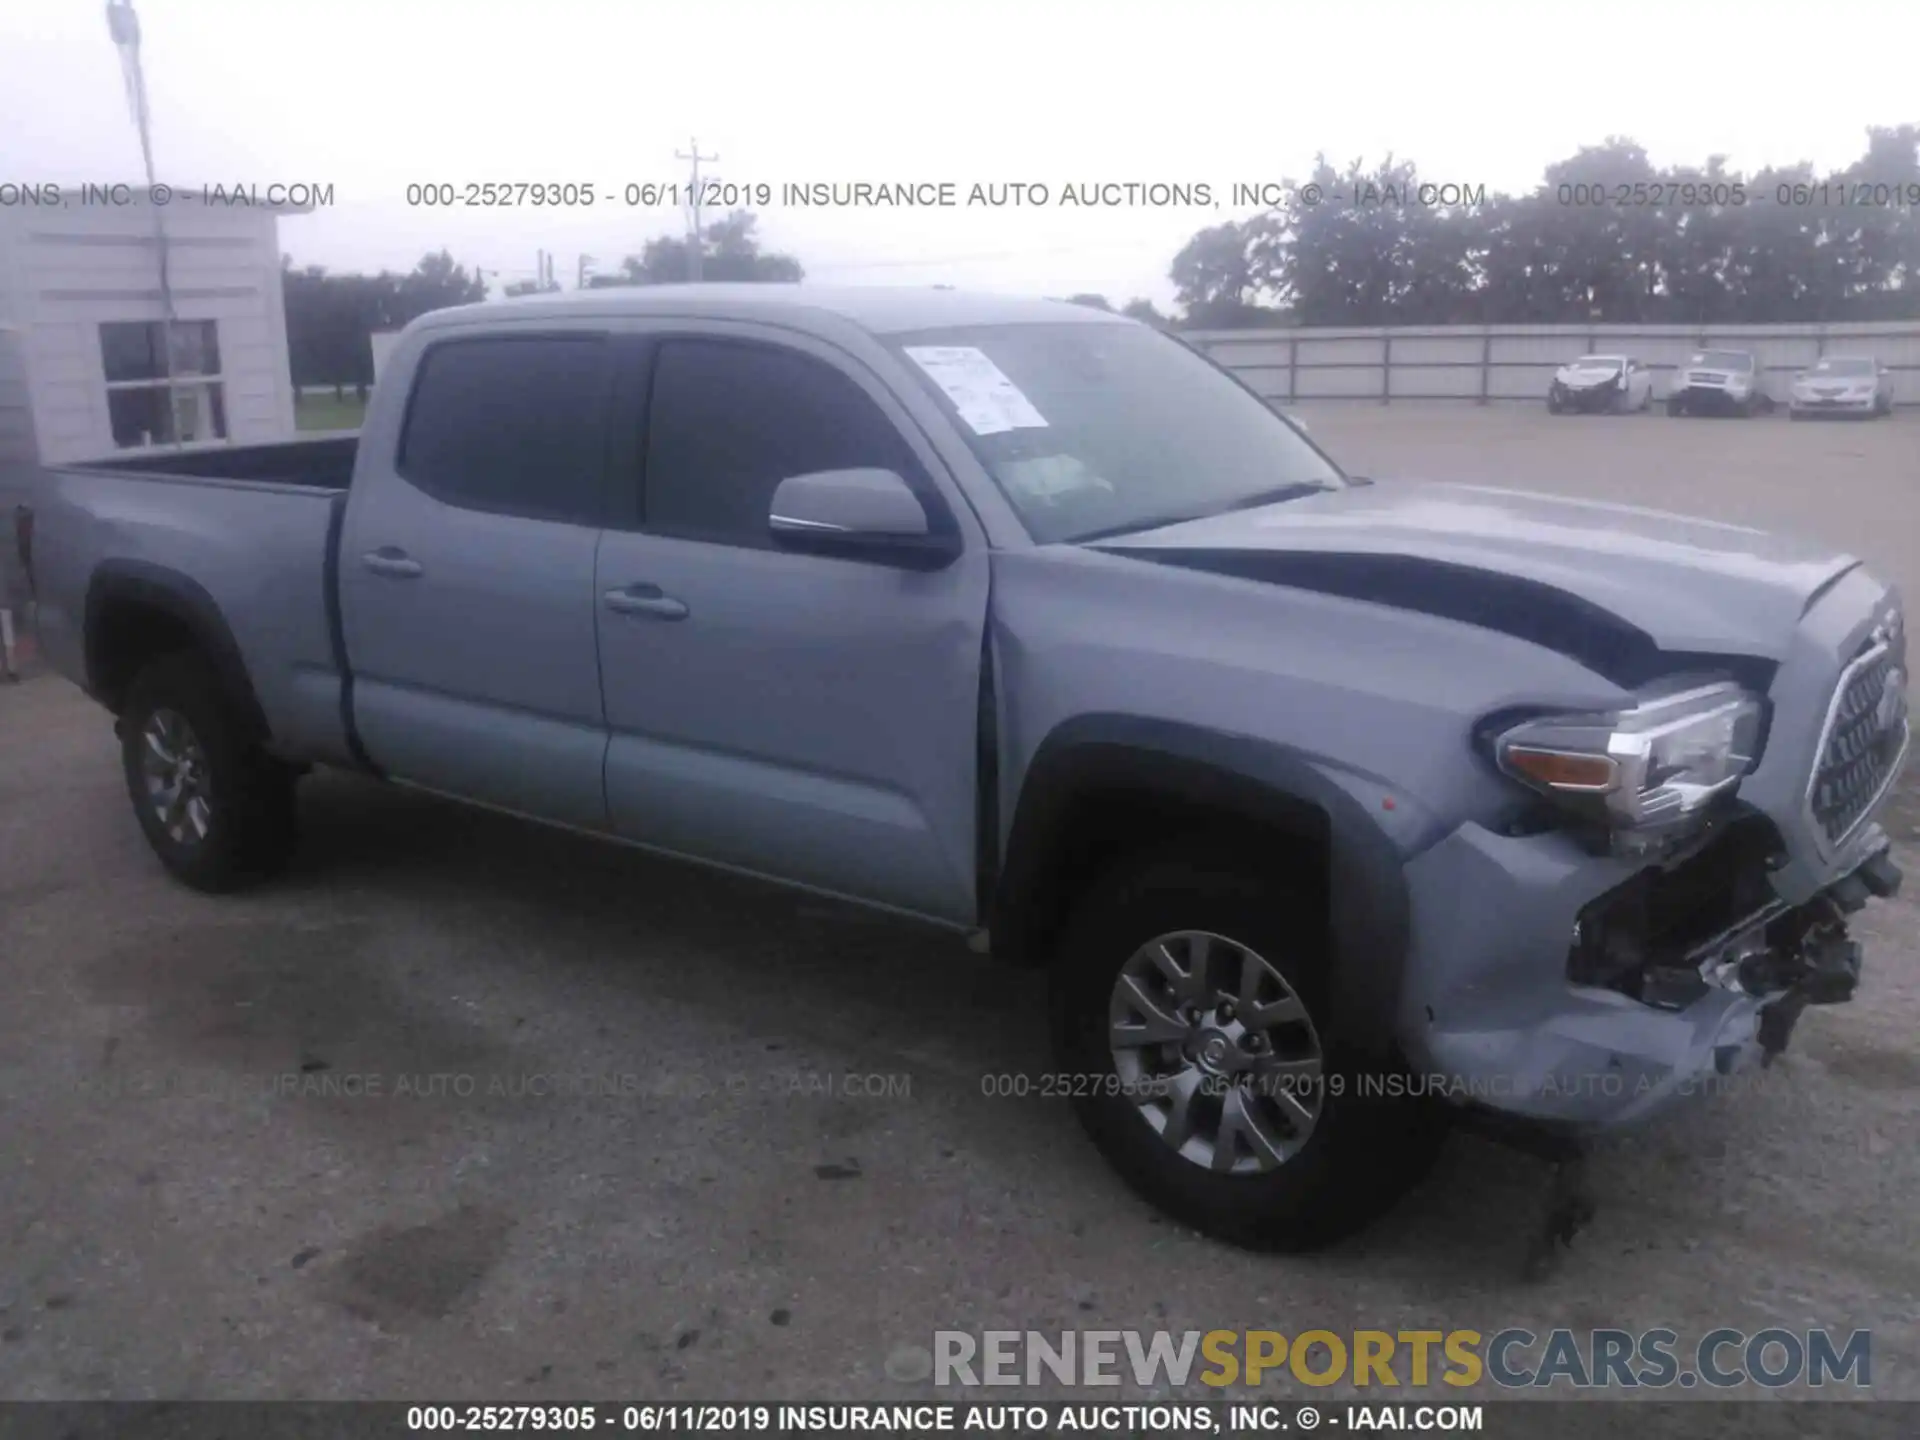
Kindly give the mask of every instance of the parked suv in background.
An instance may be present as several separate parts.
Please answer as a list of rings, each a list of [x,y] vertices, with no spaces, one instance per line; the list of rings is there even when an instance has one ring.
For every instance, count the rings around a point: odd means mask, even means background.
[[[1055,1057],[1045,1092],[1070,1097],[1102,1154],[1142,1193],[1191,1225],[1248,1245],[1310,1246],[1366,1223],[1413,1183],[1451,1116],[1478,1116],[1557,1145],[1642,1119],[1742,1061],[1781,1049],[1803,1006],[1848,999],[1862,963],[1846,917],[1900,881],[1876,814],[1906,753],[1907,645],[1899,597],[1856,559],[1805,539],[1506,488],[1355,480],[1233,376],[1148,326],[1079,306],[936,292],[751,284],[595,290],[434,311],[407,327],[377,383],[361,435],[55,467],[43,479],[39,563],[47,658],[115,713],[131,807],[160,861],[190,886],[232,890],[291,858],[300,767],[320,762],[922,920],[1015,963],[1047,966]],[[900,966],[946,963],[936,949],[900,946]]]
[[[1761,385],[1759,368],[1755,355],[1749,351],[1715,349],[1696,352],[1686,365],[1677,369],[1666,403],[1668,415],[1709,414],[1733,414],[1745,418],[1759,411],[1773,408]]]
[[[1789,394],[1789,415],[1797,421],[1812,415],[1848,415],[1870,419],[1891,413],[1893,407],[1892,376],[1876,358],[1828,356],[1794,379]]]
[[[1635,358],[1621,355],[1587,355],[1574,360],[1557,371],[1550,385],[1547,400],[1548,411],[1557,414],[1567,410],[1586,411],[1645,411],[1651,402],[1651,372]]]

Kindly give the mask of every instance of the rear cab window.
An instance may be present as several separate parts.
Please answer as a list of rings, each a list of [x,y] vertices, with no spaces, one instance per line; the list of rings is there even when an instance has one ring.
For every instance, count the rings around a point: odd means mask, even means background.
[[[611,393],[612,347],[602,334],[494,335],[438,341],[424,352],[415,376],[396,459],[396,470],[404,480],[445,503],[470,509],[578,524],[600,524],[605,509],[608,411]]]

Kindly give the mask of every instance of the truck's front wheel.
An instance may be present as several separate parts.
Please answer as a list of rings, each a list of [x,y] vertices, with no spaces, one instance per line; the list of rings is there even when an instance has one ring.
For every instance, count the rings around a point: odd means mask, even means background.
[[[196,654],[175,654],[153,661],[134,679],[120,717],[123,769],[135,813],[150,845],[169,871],[194,889],[215,893],[233,890],[276,873],[290,856],[294,840],[295,774],[248,741],[213,669]]]
[[[1298,1250],[1331,1242],[1382,1215],[1418,1178],[1437,1151],[1442,1122],[1403,1087],[1370,1084],[1328,1025],[1326,952],[1314,906],[1271,874],[1256,873],[1234,857],[1185,849],[1123,864],[1093,889],[1075,915],[1053,973],[1052,1020],[1057,1057],[1082,1121],[1104,1156],[1137,1192],[1176,1218],[1216,1238],[1258,1249]]]

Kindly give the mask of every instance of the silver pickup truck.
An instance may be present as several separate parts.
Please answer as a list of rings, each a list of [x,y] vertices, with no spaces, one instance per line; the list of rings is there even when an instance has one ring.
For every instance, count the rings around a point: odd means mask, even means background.
[[[313,764],[348,767],[471,803],[874,906],[960,932],[1011,962],[1049,967],[1058,1080],[1104,1155],[1144,1196],[1205,1231],[1249,1246],[1307,1247],[1364,1225],[1410,1186],[1449,1120],[1474,1119],[1561,1156],[1784,1044],[1804,1006],[1848,999],[1861,969],[1846,917],[1900,881],[1876,815],[1907,749],[1906,642],[1898,598],[1854,558],[1737,527],[1500,489],[1356,480],[1226,371],[1154,329],[1080,307],[929,291],[689,286],[542,297],[435,312],[406,329],[357,436],[52,468],[37,495],[37,565],[46,655],[116,716],[133,810],[162,863],[189,885],[220,891],[271,873],[294,851],[296,779]]]

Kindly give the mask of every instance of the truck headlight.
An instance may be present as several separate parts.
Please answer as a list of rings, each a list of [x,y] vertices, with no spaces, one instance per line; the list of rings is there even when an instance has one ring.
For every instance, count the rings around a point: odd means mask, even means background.
[[[1765,710],[1764,700],[1735,683],[1716,681],[1649,696],[1629,708],[1600,714],[1548,716],[1528,720],[1498,733],[1492,748],[1503,772],[1574,810],[1618,830],[1664,829],[1693,820],[1717,797],[1734,788],[1758,761]]]

